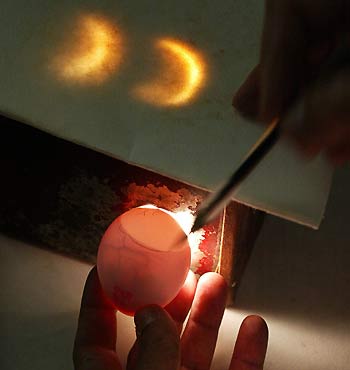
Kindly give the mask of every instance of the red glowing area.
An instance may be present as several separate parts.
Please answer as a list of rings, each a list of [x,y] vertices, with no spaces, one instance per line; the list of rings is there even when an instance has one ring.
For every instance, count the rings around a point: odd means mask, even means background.
[[[93,14],[81,15],[77,21],[73,33],[61,46],[53,61],[52,65],[58,78],[69,82],[92,83],[99,83],[103,82],[113,73],[115,73],[121,62],[123,53],[122,38],[120,33],[113,23],[102,17]]]
[[[148,304],[156,304],[164,306],[174,298],[184,283],[190,267],[191,253],[187,240],[180,244],[176,242],[184,237],[185,233],[176,221],[165,211],[156,207],[148,208],[140,207],[132,209],[118,217],[108,228],[101,241],[98,252],[97,263],[98,274],[103,288],[106,293],[120,311],[130,315],[134,314],[137,309]]]
[[[155,47],[162,59],[163,68],[157,72],[155,77],[137,86],[133,91],[133,95],[139,99],[153,105],[164,106],[177,106],[186,104],[195,97],[203,86],[205,81],[205,63],[203,58],[198,51],[186,44],[177,40],[165,38],[157,41]]]

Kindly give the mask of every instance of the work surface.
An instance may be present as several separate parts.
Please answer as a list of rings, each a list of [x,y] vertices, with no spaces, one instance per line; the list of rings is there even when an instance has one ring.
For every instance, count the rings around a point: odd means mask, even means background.
[[[348,209],[350,202],[350,167],[337,173],[328,208],[327,218],[318,232],[272,217],[268,218],[263,228],[240,288],[236,307],[226,311],[213,366],[214,370],[226,370],[239,323],[247,313],[260,313],[267,320],[270,330],[270,342],[265,370],[345,370],[350,362],[350,289],[350,239]],[[87,274],[91,266],[0,236],[1,283],[1,353],[0,368],[8,370],[48,369],[57,370],[72,368],[71,354],[82,289]],[[118,348],[123,360],[134,337],[132,319],[120,316]]]

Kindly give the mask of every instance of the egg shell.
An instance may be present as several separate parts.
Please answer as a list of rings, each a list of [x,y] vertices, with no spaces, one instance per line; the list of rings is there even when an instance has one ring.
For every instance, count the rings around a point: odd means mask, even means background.
[[[124,213],[111,224],[105,233],[100,243],[97,260],[98,275],[102,286],[106,294],[113,302],[118,310],[129,315],[133,315],[137,309],[148,304],[157,304],[164,307],[177,295],[185,280],[189,270],[191,259],[190,247],[187,240],[179,245],[177,241],[186,235],[178,224],[165,210],[150,208],[143,208],[139,207]]]

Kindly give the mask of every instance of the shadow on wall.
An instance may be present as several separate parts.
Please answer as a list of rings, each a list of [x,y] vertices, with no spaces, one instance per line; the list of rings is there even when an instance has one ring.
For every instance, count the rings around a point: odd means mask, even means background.
[[[72,354],[79,312],[69,312],[59,314],[34,316],[32,315],[24,316],[22,312],[20,315],[13,313],[3,313],[1,320],[0,343],[2,354],[0,362],[0,368],[8,370],[28,369],[43,370],[54,370],[73,369]],[[133,318],[122,314],[118,313],[117,350],[121,363],[125,367],[128,353],[134,343],[135,337]]]
[[[78,312],[56,314],[55,315],[43,316],[29,316],[17,315],[14,313],[8,313],[2,314],[0,339],[2,355],[1,358],[1,368],[9,370],[26,369],[24,368],[41,370],[48,369],[55,370],[70,369],[73,367],[72,358],[72,351],[74,338],[77,322]]]
[[[350,302],[350,219],[348,208],[350,201],[350,174],[349,167],[345,167],[336,173],[332,190],[324,220],[320,230],[316,231],[273,217],[267,219],[256,245],[254,254],[251,259],[240,287],[235,305],[237,309],[252,311],[282,319],[287,318],[324,328],[328,327],[337,328],[341,331],[350,326],[350,317],[348,313]]]

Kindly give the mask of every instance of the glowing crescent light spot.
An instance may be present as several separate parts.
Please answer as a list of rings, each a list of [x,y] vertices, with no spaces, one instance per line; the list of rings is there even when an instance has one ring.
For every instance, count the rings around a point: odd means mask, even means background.
[[[160,50],[162,58],[165,63],[165,67],[161,71],[157,73],[157,77],[136,87],[133,92],[136,97],[150,104],[164,106],[176,106],[185,104],[195,97],[199,90],[203,86],[205,79],[205,64],[200,54],[189,46],[177,40],[169,39],[161,39],[156,42],[156,48]]]
[[[120,65],[122,58],[122,37],[116,27],[107,20],[95,15],[85,15],[80,17],[78,24],[73,37],[65,42],[59,54],[54,61],[53,66],[60,78],[64,80],[86,83],[100,83],[107,79]]]

